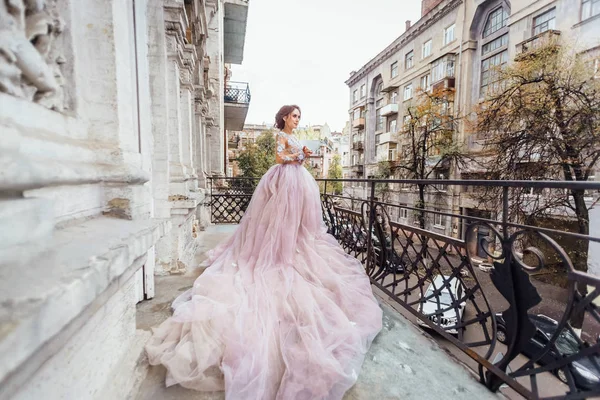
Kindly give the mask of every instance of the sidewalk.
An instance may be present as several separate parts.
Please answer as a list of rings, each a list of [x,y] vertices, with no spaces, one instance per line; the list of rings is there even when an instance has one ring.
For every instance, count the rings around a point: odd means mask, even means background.
[[[379,400],[408,399],[496,399],[503,398],[490,392],[474,378],[473,374],[460,364],[428,336],[382,301],[380,302],[384,311],[384,328],[374,342],[366,358],[357,383],[345,396],[343,400],[362,400],[375,399]],[[138,329],[148,330],[165,319],[171,314],[170,303],[180,293],[190,287],[202,270],[196,268],[185,275],[157,277],[156,282],[157,297],[138,306]],[[134,400],[222,400],[225,396],[221,393],[204,393],[192,391],[176,386],[169,388],[164,387],[165,368],[160,367],[151,367]],[[201,262],[204,258],[202,254],[227,237],[234,230],[235,226],[221,226],[210,226],[199,238],[203,245],[200,250],[196,262]],[[146,368],[147,362],[144,356],[139,367]]]

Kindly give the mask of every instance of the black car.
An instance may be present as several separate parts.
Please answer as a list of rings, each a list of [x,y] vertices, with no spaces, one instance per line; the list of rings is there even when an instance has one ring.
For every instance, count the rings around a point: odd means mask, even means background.
[[[537,356],[542,350],[548,347],[550,340],[556,331],[558,326],[558,322],[551,318],[544,315],[537,315],[529,314],[529,318],[536,328],[536,332],[522,351],[522,354],[530,358]],[[600,356],[595,354],[591,356],[579,359],[567,365],[574,379],[576,388],[587,390],[600,387],[600,371],[596,365],[600,366]],[[551,348],[537,363],[542,366],[549,364],[559,359],[570,356],[580,351],[579,342],[566,327],[557,338],[555,343]],[[506,325],[501,313],[496,314],[497,326],[497,337],[498,341],[505,344],[509,342]],[[567,384],[567,375],[563,369],[552,372],[563,382]]]

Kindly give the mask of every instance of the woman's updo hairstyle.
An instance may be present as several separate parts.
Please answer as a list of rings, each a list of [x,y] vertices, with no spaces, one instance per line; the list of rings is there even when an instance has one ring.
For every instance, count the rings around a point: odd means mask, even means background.
[[[278,129],[282,129],[285,127],[285,123],[284,118],[285,117],[289,115],[296,109],[301,113],[300,107],[296,105],[283,105],[277,113],[275,119],[275,125]]]

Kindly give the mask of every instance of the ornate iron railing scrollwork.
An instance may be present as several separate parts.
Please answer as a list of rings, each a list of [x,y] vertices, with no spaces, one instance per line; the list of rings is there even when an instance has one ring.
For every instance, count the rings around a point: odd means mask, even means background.
[[[574,316],[583,315],[585,321],[597,324],[600,331],[600,315],[596,303],[600,303],[600,278],[575,269],[567,251],[553,238],[558,235],[600,244],[600,238],[542,227],[524,225],[507,220],[508,195],[511,188],[531,187],[600,189],[600,184],[579,182],[472,181],[363,180],[322,180],[326,182],[352,182],[352,186],[368,184],[364,197],[321,193],[321,203],[324,221],[328,232],[336,238],[344,250],[362,262],[373,285],[400,305],[422,325],[431,329],[458,348],[477,363],[481,382],[495,392],[505,383],[525,398],[544,398],[539,382],[541,374],[549,372],[563,378],[567,386],[563,393],[552,394],[552,398],[583,398],[600,395],[600,340],[589,340],[580,336],[570,324]],[[503,207],[500,220],[448,213],[382,201],[376,197],[375,184],[391,184],[409,185],[489,186],[502,188]],[[549,263],[550,252],[566,270],[567,285],[563,312],[558,321],[531,313],[544,302],[529,274],[543,272]],[[228,182],[212,192],[213,220],[223,219],[219,213],[233,212],[234,216],[228,220],[240,220],[257,180],[246,184]],[[462,238],[449,236],[395,219],[390,215],[401,215],[402,208],[412,212],[450,217],[466,223]],[[526,361],[517,358],[540,332],[540,321],[547,321],[552,330],[546,336],[544,345],[532,353]],[[474,250],[492,263],[489,277],[484,283],[482,273],[473,266]],[[566,337],[572,342],[571,354],[561,353],[559,349]],[[498,332],[503,332],[504,340],[499,340]],[[222,204],[229,204],[228,212]],[[582,382],[587,375],[588,383]]]

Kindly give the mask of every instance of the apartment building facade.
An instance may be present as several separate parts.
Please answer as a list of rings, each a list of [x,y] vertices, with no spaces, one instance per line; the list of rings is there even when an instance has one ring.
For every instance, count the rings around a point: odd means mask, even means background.
[[[359,178],[376,177],[380,161],[398,162],[407,137],[402,133],[408,117],[407,108],[414,105],[418,91],[428,91],[442,87],[453,93],[447,105],[453,115],[465,115],[484,99],[487,90],[495,85],[493,69],[510,62],[520,53],[552,36],[558,36],[566,43],[574,43],[583,51],[598,56],[600,48],[600,2],[591,0],[517,1],[492,0],[468,2],[457,0],[423,0],[421,18],[414,24],[406,21],[406,31],[359,70],[352,72],[346,83],[349,88],[350,143],[351,147],[350,177]],[[426,208],[437,211],[476,216],[482,213],[467,194],[442,186],[426,199]],[[461,237],[465,229],[458,220],[431,215],[426,222],[427,228],[449,236]],[[452,165],[445,165],[429,177],[439,179],[474,179],[481,176],[482,171],[470,166],[460,169]],[[454,138],[467,152],[478,153],[482,150],[481,142],[483,138],[469,132],[464,124],[459,124]],[[408,189],[397,187],[390,194],[396,203],[413,206],[416,200],[415,195]],[[405,223],[415,224],[414,216],[406,210],[392,216]],[[405,178],[401,171],[392,169],[392,178]]]

